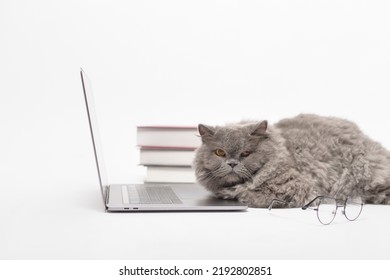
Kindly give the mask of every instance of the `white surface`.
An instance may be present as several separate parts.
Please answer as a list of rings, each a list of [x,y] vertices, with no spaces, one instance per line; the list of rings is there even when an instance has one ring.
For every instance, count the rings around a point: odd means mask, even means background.
[[[142,180],[146,170],[137,166],[135,125],[148,124],[193,125],[198,123],[219,124],[246,119],[267,119],[272,123],[282,118],[305,112],[345,117],[357,122],[368,135],[390,148],[388,97],[390,90],[390,22],[388,1],[170,1],[67,1],[61,6],[55,1],[0,1],[0,78],[0,190],[0,258],[319,258],[389,258],[389,206],[369,206],[365,208],[361,219],[353,223],[341,219],[334,225],[327,227],[319,225],[313,213],[301,222],[302,210],[275,211],[271,215],[265,210],[251,210],[246,213],[108,214],[102,211],[78,70],[82,65],[92,80],[108,174],[112,184]],[[150,226],[153,222],[158,223],[157,231]]]
[[[2,197],[0,244],[0,258],[5,259],[386,259],[390,258],[389,226],[390,206],[365,206],[361,218],[354,222],[348,222],[339,212],[334,224],[327,226],[320,225],[313,211],[304,211],[299,209],[281,210],[252,209],[241,213],[126,213],[120,214],[104,213],[96,185],[80,182],[82,177],[91,177],[89,172],[87,176],[74,176],[74,179],[51,184],[44,183],[40,186],[34,181],[23,195],[18,188],[8,189]],[[20,203],[4,199],[5,197],[22,198]],[[19,186],[28,184],[27,180],[19,180]],[[48,192],[46,196],[40,196],[44,191]],[[37,192],[32,189],[38,187]]]

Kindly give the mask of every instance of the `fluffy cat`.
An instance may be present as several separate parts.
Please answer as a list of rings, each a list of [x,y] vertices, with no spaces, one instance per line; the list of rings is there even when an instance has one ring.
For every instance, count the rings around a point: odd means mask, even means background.
[[[198,182],[217,196],[226,199],[237,199],[247,204],[251,207],[268,207],[273,198],[281,199],[291,203],[278,207],[300,207],[318,195],[328,195],[343,199],[351,195],[360,195],[365,203],[384,204],[390,204],[390,152],[386,150],[378,143],[365,136],[354,123],[343,119],[313,115],[300,115],[293,118],[282,120],[272,126],[268,126],[267,121],[256,123],[242,123],[220,127],[212,127],[200,124],[198,128],[203,144],[198,148],[194,161],[194,166]]]

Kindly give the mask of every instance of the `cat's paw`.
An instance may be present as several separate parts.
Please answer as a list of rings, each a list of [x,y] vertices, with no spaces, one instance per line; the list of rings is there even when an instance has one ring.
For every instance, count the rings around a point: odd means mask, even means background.
[[[235,191],[235,187],[230,187],[232,188],[227,188],[220,190],[219,191],[215,193],[215,195],[217,198],[226,199],[234,199],[236,195]]]

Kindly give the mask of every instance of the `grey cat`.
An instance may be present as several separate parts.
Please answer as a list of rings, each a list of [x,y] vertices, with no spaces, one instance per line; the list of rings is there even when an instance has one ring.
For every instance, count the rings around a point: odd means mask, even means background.
[[[328,195],[343,199],[349,196],[360,195],[364,203],[385,204],[390,204],[390,152],[385,149],[378,143],[365,136],[355,124],[349,121],[337,118],[312,115],[300,115],[293,118],[282,120],[272,126],[268,126],[267,121],[258,122],[240,123],[223,127],[212,127],[200,124],[198,128],[203,144],[198,148],[194,161],[194,166],[198,182],[219,197],[226,199],[237,199],[247,204],[251,207],[268,207],[272,200],[276,198],[290,203],[278,207],[300,207],[318,195]]]

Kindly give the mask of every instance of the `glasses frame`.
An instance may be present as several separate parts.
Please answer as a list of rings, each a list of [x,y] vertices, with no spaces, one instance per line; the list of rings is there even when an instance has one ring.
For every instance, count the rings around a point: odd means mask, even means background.
[[[355,221],[360,215],[362,211],[364,203],[363,202],[355,204],[360,205],[360,209],[358,215],[353,219],[351,219],[346,215],[345,210],[347,205],[347,201],[352,198],[348,196],[346,200],[341,199],[337,199],[333,197],[327,196],[318,196],[300,208],[303,210],[311,209],[317,212],[317,218],[321,224],[326,225],[328,225],[333,222],[333,221],[336,216],[338,207],[339,208],[343,208],[342,214],[343,213],[347,220],[351,221]],[[321,202],[325,199],[331,199],[335,201],[335,205],[336,207],[334,212],[333,213],[333,217],[330,222],[326,223],[325,223],[320,219],[319,214],[319,208],[321,204]],[[270,204],[268,208],[268,211],[272,209],[274,203],[277,202],[285,204],[289,204],[291,203],[280,199],[273,199]],[[315,202],[317,201],[320,200],[316,206],[315,208],[309,207]]]
[[[362,202],[357,205],[360,205],[360,209],[358,214],[354,219],[350,219],[345,213],[345,211],[347,204],[348,199],[352,199],[350,197],[346,197],[348,198],[344,200],[342,199],[337,199],[333,197],[325,196],[317,196],[312,200],[301,208],[302,210],[311,209],[317,211],[317,217],[320,222],[321,223],[325,225],[332,223],[337,213],[338,208],[343,208],[342,214],[345,216],[347,220],[352,221],[356,220],[360,215],[362,211],[363,207],[363,202]],[[325,223],[320,219],[319,214],[319,208],[321,204],[324,199],[330,199],[335,201],[335,205],[336,207],[334,212],[333,213],[333,218],[327,223]],[[311,204],[318,200],[320,200],[317,205],[316,208],[310,208]]]

